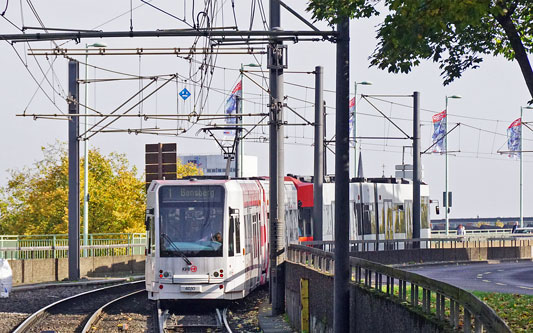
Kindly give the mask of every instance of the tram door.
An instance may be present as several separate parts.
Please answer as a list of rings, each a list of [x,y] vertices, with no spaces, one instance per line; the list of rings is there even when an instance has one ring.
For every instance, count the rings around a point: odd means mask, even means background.
[[[252,234],[253,232],[252,241],[253,252],[252,267],[252,275],[251,279],[253,286],[258,285],[260,276],[259,273],[260,266],[259,261],[259,240],[260,240],[259,236],[258,213],[254,211],[251,216],[252,220]]]

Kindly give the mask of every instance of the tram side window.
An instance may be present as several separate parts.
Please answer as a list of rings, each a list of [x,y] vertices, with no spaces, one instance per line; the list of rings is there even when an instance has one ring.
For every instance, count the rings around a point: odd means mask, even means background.
[[[421,228],[424,229],[428,229],[429,227],[429,197],[425,196],[421,197]]]
[[[154,253],[155,251],[155,235],[154,218],[153,216],[149,216],[147,217],[148,221],[148,238],[149,236],[148,245],[148,254]]]
[[[235,220],[234,216],[231,216],[230,219],[229,231],[228,235],[229,245],[228,249],[229,253],[229,256],[234,256],[234,230]]]
[[[372,234],[372,230],[371,215],[370,205],[365,204],[363,208],[362,230],[364,235],[371,234]]]
[[[236,249],[235,247],[236,253],[241,253],[241,249],[240,226],[240,220],[238,216],[235,219],[235,235]]]

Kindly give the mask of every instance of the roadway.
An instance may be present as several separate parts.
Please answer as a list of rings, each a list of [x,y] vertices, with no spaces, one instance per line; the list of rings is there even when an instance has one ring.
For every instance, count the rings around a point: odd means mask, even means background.
[[[432,265],[409,268],[401,268],[406,270],[468,290],[533,295],[533,261],[523,261],[521,262],[514,262],[494,264],[481,263],[469,264],[458,264]]]

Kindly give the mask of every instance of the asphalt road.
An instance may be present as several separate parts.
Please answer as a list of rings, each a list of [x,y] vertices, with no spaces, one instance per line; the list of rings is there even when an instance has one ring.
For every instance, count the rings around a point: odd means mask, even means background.
[[[521,294],[533,295],[533,261],[527,261],[525,262],[518,262],[494,264],[458,264],[436,265],[408,268],[403,269],[437,280],[445,282],[463,289],[469,290]]]

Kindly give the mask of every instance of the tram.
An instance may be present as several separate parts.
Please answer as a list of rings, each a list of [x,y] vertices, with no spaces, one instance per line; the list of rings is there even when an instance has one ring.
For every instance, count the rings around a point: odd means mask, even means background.
[[[182,180],[155,180],[150,184],[147,194],[146,225],[147,230],[146,285],[149,299],[156,300],[203,299],[222,299],[229,300],[243,298],[254,289],[268,281],[269,268],[268,178],[240,179],[220,179],[190,178]],[[412,182],[403,179],[389,178],[355,179],[350,183],[350,239],[395,239],[412,237]],[[313,184],[308,179],[289,175],[285,180],[285,245],[300,241],[313,240]],[[332,179],[323,186],[323,207],[322,240],[333,240],[334,230],[334,183]],[[424,184],[421,188],[422,237],[429,237],[429,187]]]

